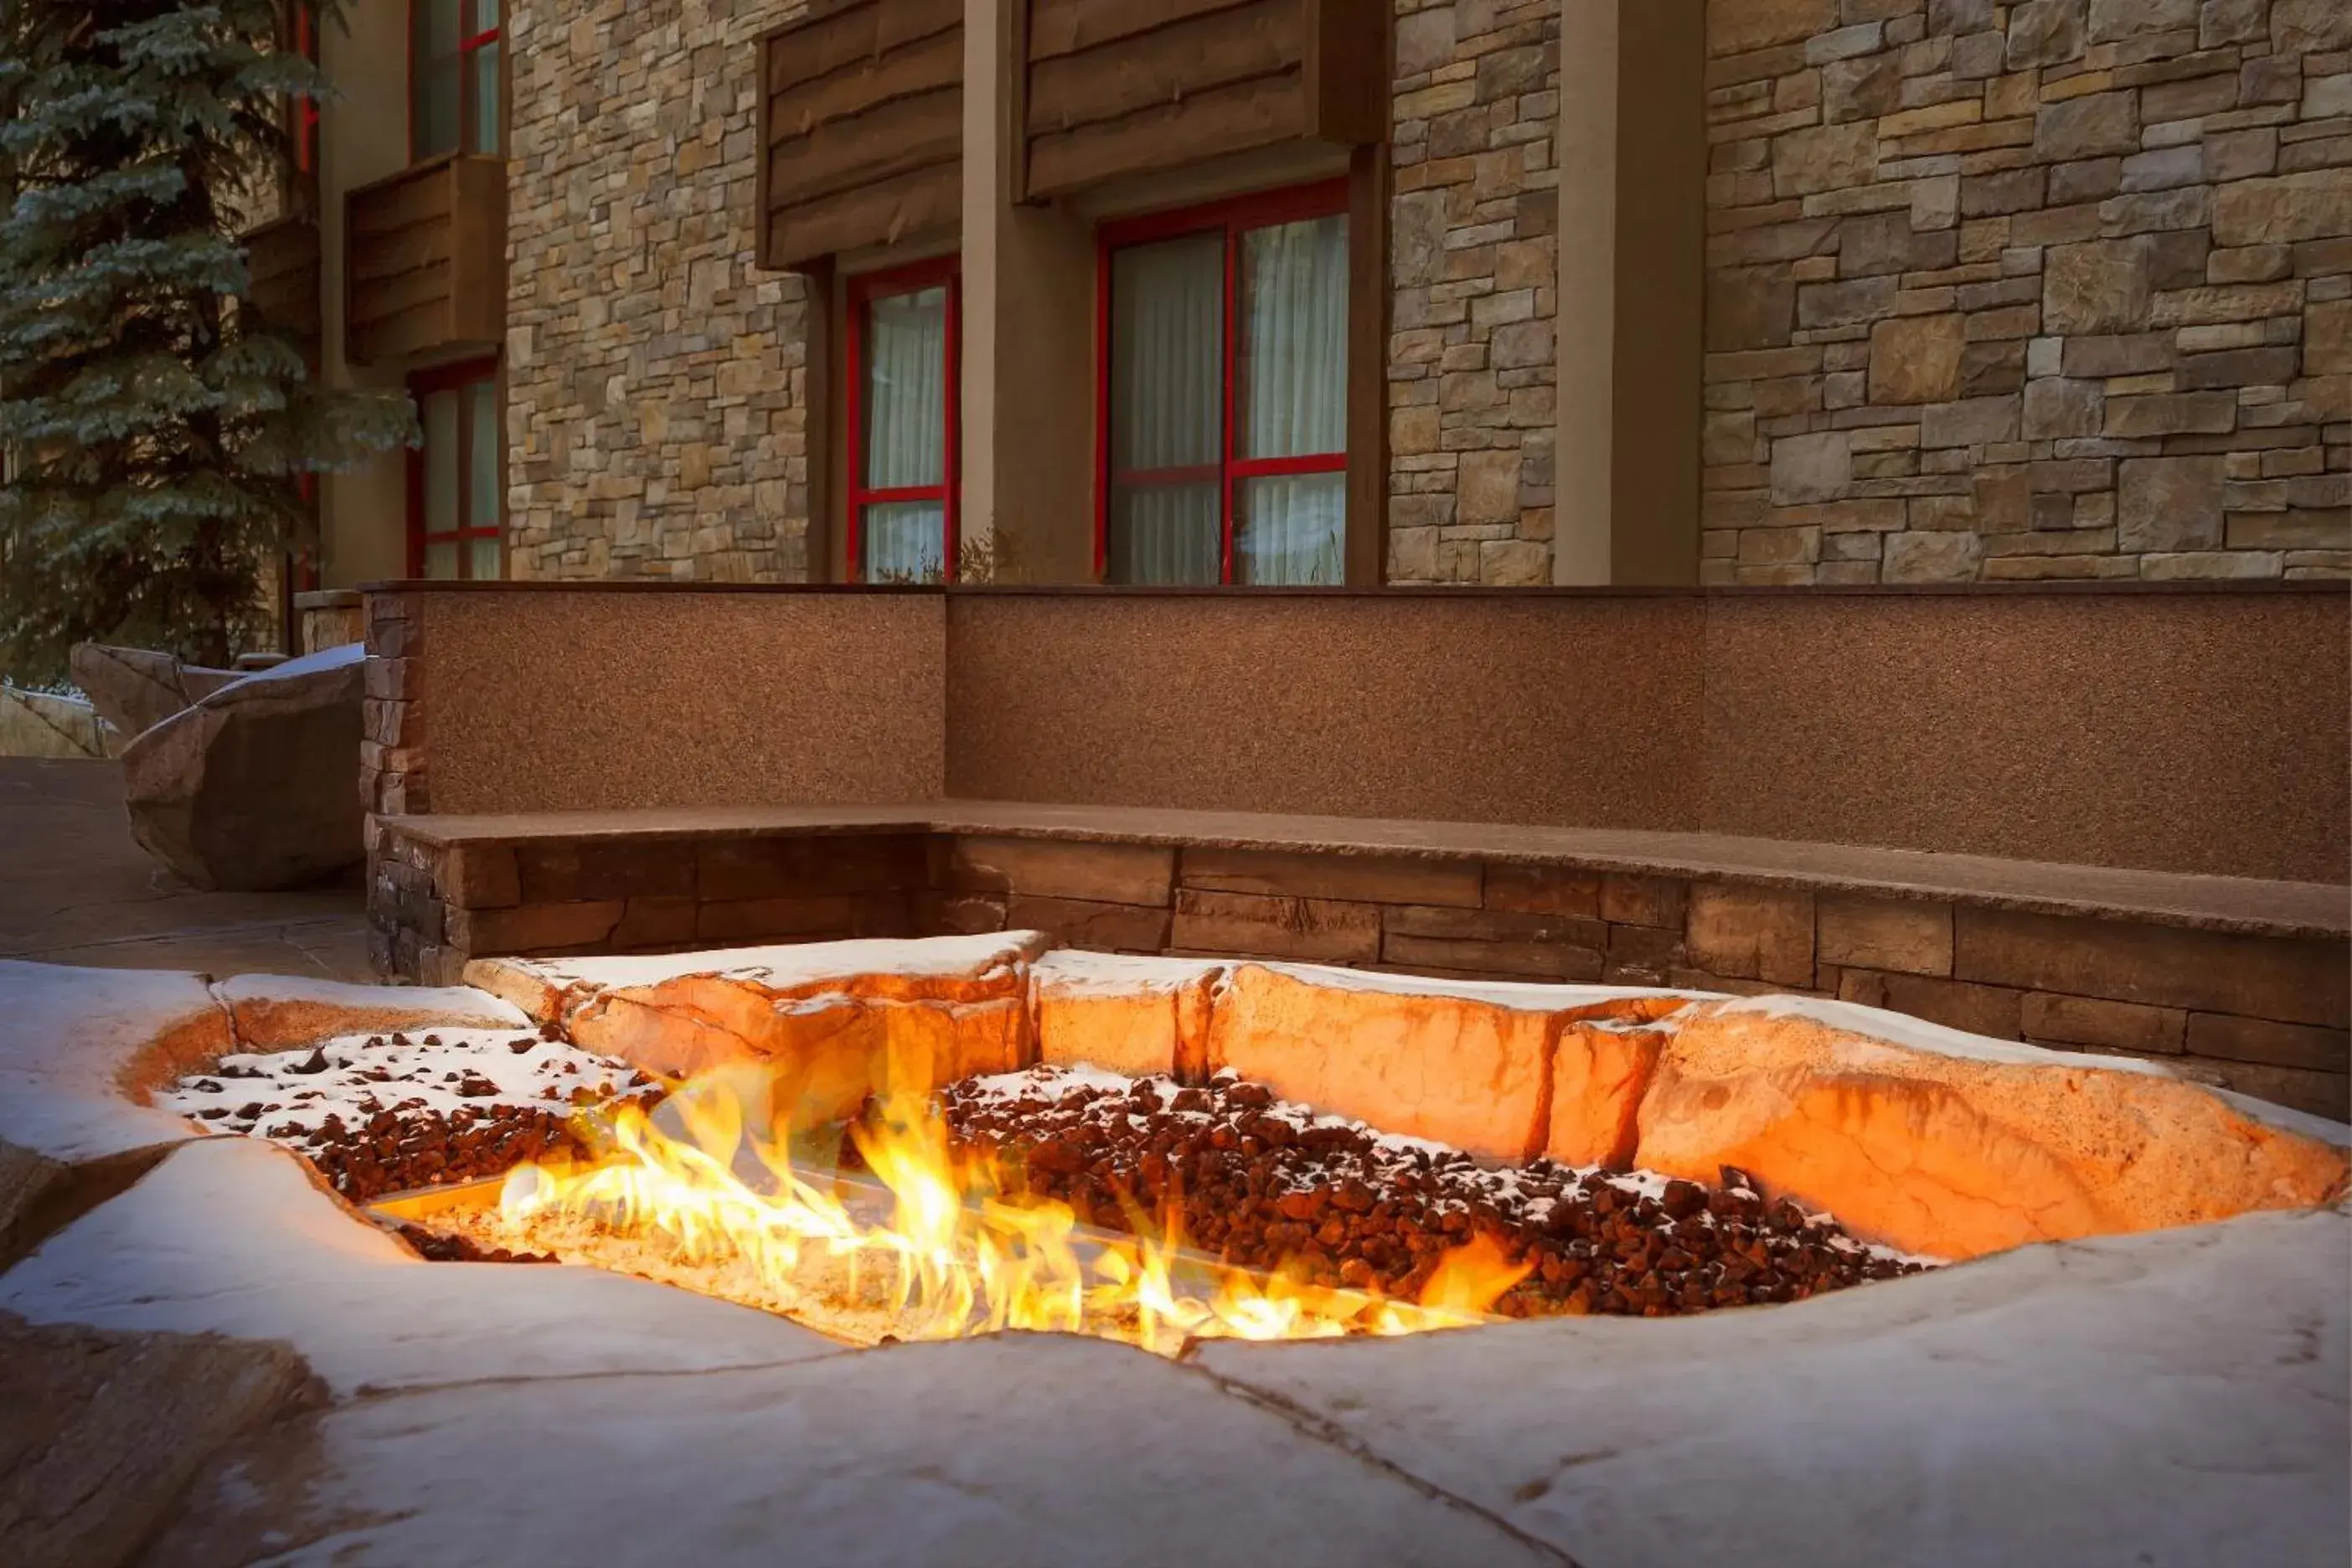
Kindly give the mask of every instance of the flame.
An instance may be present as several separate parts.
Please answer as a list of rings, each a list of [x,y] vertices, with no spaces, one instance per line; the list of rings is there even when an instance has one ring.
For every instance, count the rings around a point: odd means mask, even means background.
[[[551,1215],[589,1220],[602,1233],[657,1240],[687,1265],[746,1266],[770,1297],[805,1300],[844,1273],[864,1299],[878,1298],[901,1338],[948,1338],[1006,1329],[1085,1332],[1175,1355],[1194,1339],[1278,1340],[1412,1332],[1472,1324],[1528,1272],[1484,1236],[1442,1258],[1417,1303],[1316,1285],[1286,1265],[1264,1278],[1187,1255],[1177,1198],[1156,1221],[1130,1206],[1126,1236],[1083,1230],[1067,1205],[1023,1194],[992,1157],[957,1152],[929,1093],[894,1089],[850,1134],[866,1166],[890,1194],[890,1218],[870,1223],[792,1163],[789,1120],[771,1112],[776,1080],[764,1068],[738,1066],[698,1076],[669,1095],[686,1136],[668,1136],[634,1102],[613,1114],[607,1153],[589,1165],[525,1164],[509,1173],[500,1196],[501,1223],[519,1232]],[[738,1173],[746,1148],[769,1180],[755,1184]]]

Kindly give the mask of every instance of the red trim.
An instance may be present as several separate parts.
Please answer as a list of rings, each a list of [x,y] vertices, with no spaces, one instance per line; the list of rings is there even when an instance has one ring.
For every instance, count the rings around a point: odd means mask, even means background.
[[[1111,489],[1117,485],[1221,482],[1220,582],[1234,581],[1236,483],[1245,479],[1346,470],[1346,452],[1244,459],[1237,456],[1236,426],[1242,374],[1239,279],[1243,233],[1252,229],[1349,213],[1349,181],[1341,178],[1106,223],[1099,231],[1097,312],[1097,445],[1095,567],[1097,579],[1106,574]],[[1221,415],[1223,449],[1220,463],[1183,468],[1112,472],[1113,440],[1111,355],[1113,256],[1118,249],[1207,231],[1222,231],[1223,272]]]
[[[939,501],[942,510],[942,574],[948,582],[955,579],[960,539],[960,444],[961,292],[960,257],[951,255],[881,271],[858,275],[849,279],[844,463],[845,486],[847,577],[854,582],[864,580],[862,511],[869,505],[923,500]],[[930,486],[866,487],[863,479],[866,360],[868,308],[875,300],[911,293],[943,285],[946,290],[943,356],[942,482]]]
[[[467,515],[472,500],[471,477],[460,464],[457,497],[460,524],[457,530],[427,534],[425,528],[425,453],[422,443],[407,452],[407,514],[408,576],[423,577],[426,545],[432,542],[457,543],[461,575],[470,569],[470,552],[462,548],[467,542],[486,538],[499,541],[503,550],[503,490],[501,487],[500,516],[487,524],[477,524]],[[406,384],[422,419],[425,398],[432,394],[484,383],[495,387],[499,364],[494,356],[434,367],[413,374]],[[468,439],[462,397],[459,410],[461,451]]]

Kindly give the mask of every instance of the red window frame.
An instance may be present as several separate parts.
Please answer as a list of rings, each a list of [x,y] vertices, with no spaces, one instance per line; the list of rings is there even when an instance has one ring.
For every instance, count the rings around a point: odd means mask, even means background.
[[[1107,571],[1111,494],[1114,482],[1196,483],[1214,478],[1220,485],[1220,584],[1234,583],[1234,485],[1244,479],[1346,471],[1348,452],[1247,459],[1236,457],[1235,426],[1240,369],[1239,287],[1242,237],[1247,230],[1349,213],[1349,181],[1341,178],[1266,192],[1104,224],[1099,230],[1097,310],[1097,443],[1095,571],[1097,579]],[[1112,473],[1112,284],[1115,250],[1213,230],[1223,231],[1221,459],[1216,465]]]
[[[469,88],[473,58],[483,47],[502,39],[503,0],[499,0],[500,23],[482,28],[481,12],[488,0],[455,0],[459,8],[459,35],[457,58],[457,140],[456,147],[430,154],[422,153],[417,143],[418,61],[416,48],[416,20],[419,5],[431,6],[436,0],[409,0],[406,37],[408,141],[411,163],[429,158],[480,152],[477,101]],[[501,123],[498,156],[504,153],[504,127]]]
[[[943,512],[942,570],[947,582],[955,580],[959,545],[960,456],[961,275],[959,256],[947,256],[893,268],[852,277],[848,287],[844,469],[846,479],[846,555],[850,581],[865,581],[861,513],[869,505],[927,500],[940,501]],[[943,284],[946,289],[942,459],[942,481],[938,485],[868,488],[865,481],[866,353],[870,307],[876,300],[917,292]]]
[[[295,95],[291,116],[294,165],[297,174],[307,175],[315,173],[318,130],[320,117],[316,99],[308,94]],[[319,40],[312,14],[306,0],[294,0],[289,8],[291,15],[291,49],[314,67],[320,61]]]
[[[471,573],[471,542],[487,537],[499,542],[501,577],[504,574],[504,488],[501,482],[498,514],[487,524],[476,523],[467,513],[471,505],[472,427],[461,395],[458,424],[457,494],[460,525],[456,531],[427,534],[425,524],[426,452],[422,443],[407,451],[407,494],[408,576],[423,578],[427,543],[447,541],[457,544],[462,581]],[[408,377],[408,389],[422,419],[425,398],[431,394],[486,383],[496,388],[499,366],[496,358],[460,362],[419,372]]]

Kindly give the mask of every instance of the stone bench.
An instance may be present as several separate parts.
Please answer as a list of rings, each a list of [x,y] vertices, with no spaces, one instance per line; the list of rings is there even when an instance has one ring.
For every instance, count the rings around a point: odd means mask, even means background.
[[[388,816],[373,823],[370,901],[374,961],[385,973],[441,984],[478,957],[656,952],[782,941],[1038,930],[1063,945],[1133,953],[1218,953],[1446,975],[1829,995],[1894,1009],[1986,1036],[2157,1058],[2191,1077],[2340,1119],[2347,1114],[2348,913],[2344,888],[1709,835],[938,800],[904,805]]]

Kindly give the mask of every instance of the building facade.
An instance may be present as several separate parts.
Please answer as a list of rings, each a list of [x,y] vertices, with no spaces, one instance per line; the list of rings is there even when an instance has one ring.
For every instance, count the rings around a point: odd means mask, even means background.
[[[403,575],[804,581],[1002,580],[1212,584],[1781,584],[2341,575],[2352,569],[2352,13],[2328,0],[364,0],[322,53],[344,96],[320,115],[315,207],[323,374],[417,395],[425,449],[326,487],[318,577],[329,587]]]

